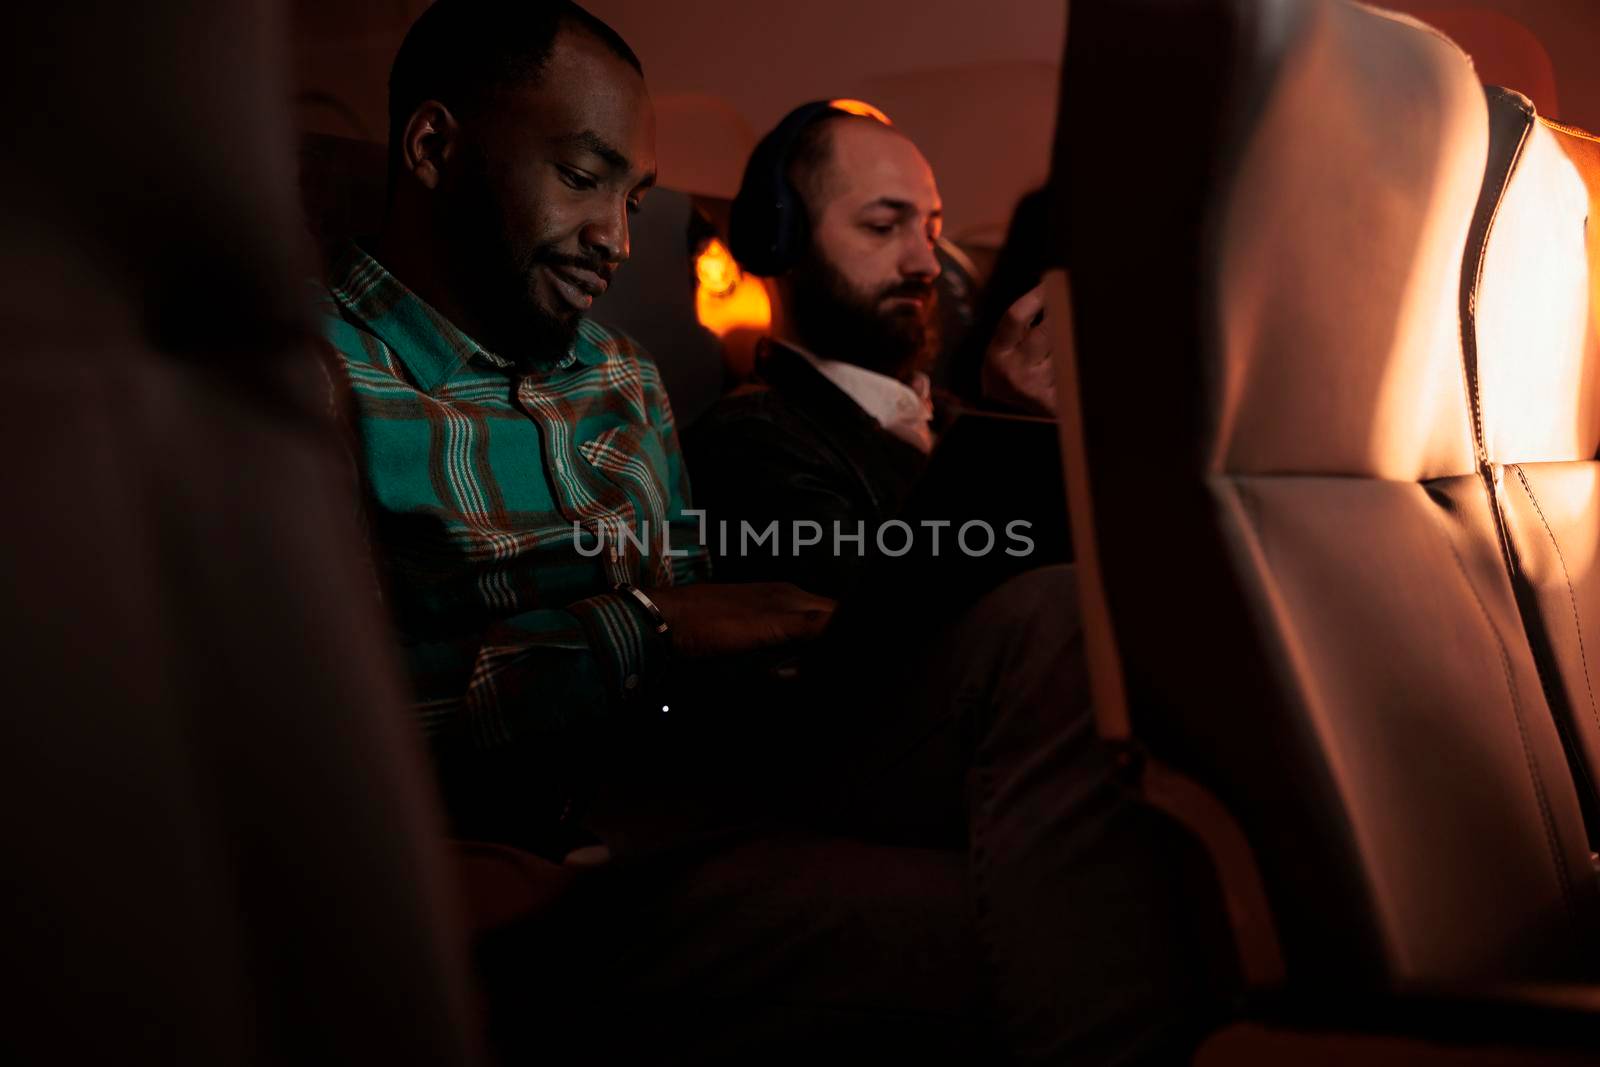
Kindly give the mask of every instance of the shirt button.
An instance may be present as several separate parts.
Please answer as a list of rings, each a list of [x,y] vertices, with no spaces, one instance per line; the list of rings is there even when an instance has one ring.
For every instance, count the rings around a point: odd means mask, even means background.
[[[624,679],[623,685],[625,689],[630,690],[636,689],[639,683],[639,679],[637,675],[631,674]]]

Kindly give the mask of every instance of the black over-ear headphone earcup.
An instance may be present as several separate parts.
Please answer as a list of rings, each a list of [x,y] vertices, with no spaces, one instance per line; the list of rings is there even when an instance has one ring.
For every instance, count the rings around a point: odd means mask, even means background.
[[[785,204],[788,198],[780,167],[773,162],[774,152],[769,137],[759,144],[748,161],[739,192],[731,206],[729,228],[729,249],[743,270],[756,276],[771,277],[783,272],[781,261],[782,243],[781,237]]]
[[[793,110],[757,145],[747,164],[738,194],[730,209],[729,250],[744,271],[759,276],[772,278],[788,270],[805,239],[807,221],[805,207],[786,175],[796,141],[807,127],[830,114],[849,114],[826,101],[812,101]]]

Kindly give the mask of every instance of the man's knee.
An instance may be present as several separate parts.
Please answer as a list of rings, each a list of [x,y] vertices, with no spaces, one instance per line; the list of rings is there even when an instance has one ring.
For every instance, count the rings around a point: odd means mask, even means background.
[[[1072,564],[1060,564],[1036,568],[1012,577],[979,600],[968,617],[969,624],[1003,632],[1029,635],[1034,638],[1053,636],[1066,641],[1075,640],[1082,629],[1077,567]]]
[[[1062,711],[1071,708],[1076,715],[1087,714],[1089,686],[1083,644],[1076,569],[1069,564],[1038,568],[1012,578],[985,596],[968,612],[931,657],[934,684],[958,702],[983,707],[1004,720],[1020,715],[1040,729],[1056,730],[1063,724]]]

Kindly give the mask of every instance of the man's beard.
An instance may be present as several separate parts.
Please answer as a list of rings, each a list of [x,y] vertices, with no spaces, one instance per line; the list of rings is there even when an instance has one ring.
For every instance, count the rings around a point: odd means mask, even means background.
[[[938,348],[937,292],[931,283],[907,278],[865,295],[856,288],[828,262],[814,256],[797,266],[791,274],[789,319],[794,325],[798,341],[818,357],[848,362],[902,380],[930,367]],[[882,303],[892,297],[912,297],[923,301],[917,309],[901,305],[886,310]]]
[[[553,313],[539,302],[536,273],[542,266],[578,267],[604,274],[604,266],[591,259],[563,253],[554,243],[521,243],[492,183],[476,173],[468,186],[453,190],[450,224],[455,275],[467,281],[460,298],[470,304],[478,320],[489,325],[491,336],[472,339],[522,369],[557,363],[572,349],[583,315],[576,311]]]

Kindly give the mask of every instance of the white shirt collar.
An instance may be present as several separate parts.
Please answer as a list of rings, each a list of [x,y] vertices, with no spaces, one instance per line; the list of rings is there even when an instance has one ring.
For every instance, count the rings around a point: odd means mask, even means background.
[[[930,380],[926,374],[917,372],[908,385],[892,377],[847,362],[824,359],[787,340],[784,345],[796,352],[851,399],[886,430],[925,453],[931,452],[934,444],[931,422],[933,411]]]

